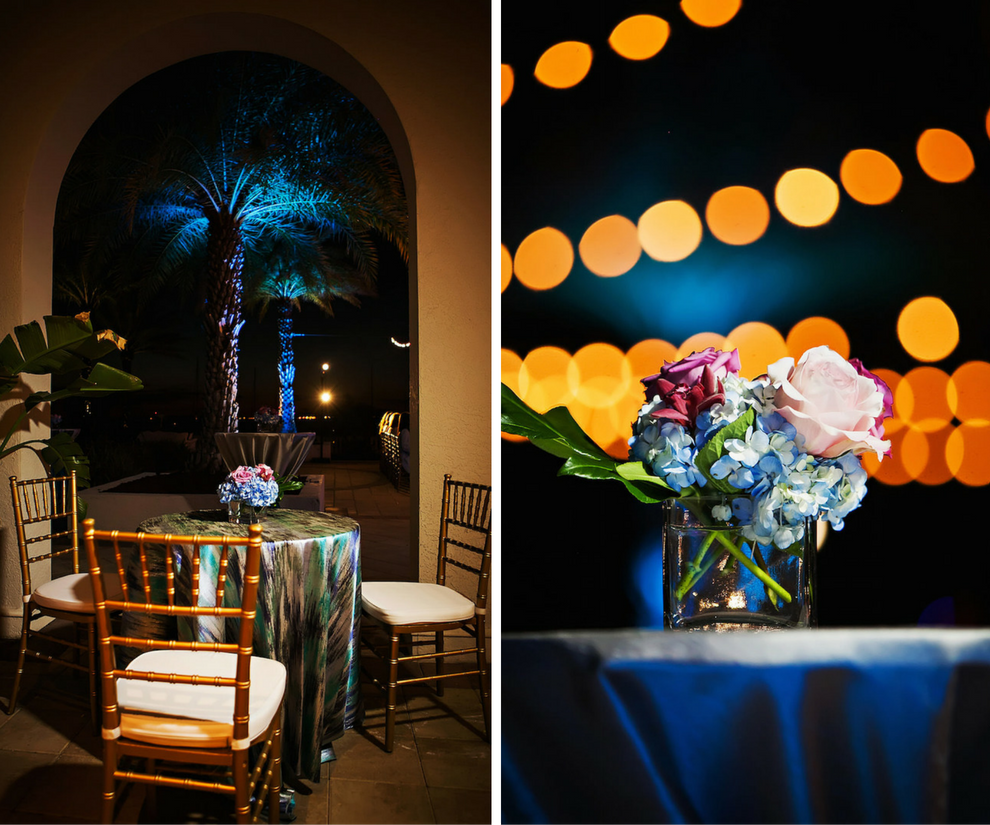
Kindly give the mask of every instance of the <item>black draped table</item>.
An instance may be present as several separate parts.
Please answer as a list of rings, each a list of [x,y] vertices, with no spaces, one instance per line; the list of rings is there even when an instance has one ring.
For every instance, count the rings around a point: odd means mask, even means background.
[[[321,762],[332,756],[331,742],[353,726],[360,712],[359,653],[360,611],[360,529],[356,521],[336,515],[297,510],[271,509],[263,519],[263,542],[253,654],[280,661],[289,671],[284,706],[282,760],[296,776],[318,782]],[[171,634],[208,641],[236,641],[235,629],[211,617],[199,617],[194,624],[186,618],[172,624],[149,622],[152,617],[125,613],[126,635],[165,639]],[[139,531],[183,535],[247,535],[247,526],[228,523],[225,509],[157,516],[143,522]],[[177,562],[176,604],[191,603],[191,547],[177,544],[171,549]],[[203,547],[200,560],[202,576],[199,604],[214,605],[218,548]],[[239,586],[244,556],[237,547],[236,562],[229,562],[228,576]],[[159,587],[164,588],[164,558],[152,570]],[[231,595],[229,588],[224,595],[225,603]]]
[[[502,638],[502,822],[701,822],[705,823],[990,822],[990,631],[963,629],[825,629],[776,632],[690,633],[639,630],[508,635]]]
[[[315,438],[315,433],[231,433],[215,433],[215,441],[226,466],[231,472],[241,465],[252,466],[263,463],[269,466],[280,476],[293,476],[306,460]]]

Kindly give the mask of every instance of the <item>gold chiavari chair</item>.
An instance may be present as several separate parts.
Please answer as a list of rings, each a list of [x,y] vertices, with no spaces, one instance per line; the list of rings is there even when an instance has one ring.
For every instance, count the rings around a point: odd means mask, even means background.
[[[279,823],[281,713],[287,670],[277,661],[252,656],[261,546],[261,525],[250,525],[248,537],[187,536],[100,531],[90,518],[84,522],[84,539],[95,595],[102,689],[102,734],[104,749],[103,822],[113,822],[117,780],[208,791],[234,796],[236,822],[255,821],[267,800],[269,823]],[[237,643],[140,639],[112,634],[108,613],[118,611],[191,618],[212,617],[237,624]],[[107,599],[99,548],[107,547],[122,582],[132,557],[131,570],[140,567],[140,582],[118,600]],[[200,550],[207,545],[218,553],[215,606],[197,606],[201,587]],[[193,606],[176,605],[177,565],[189,563]],[[158,597],[148,569],[154,553],[164,557],[165,593]],[[233,578],[228,576],[228,558],[241,548],[245,555],[240,594]],[[144,650],[124,670],[116,667],[116,647]],[[249,747],[257,745],[254,765],[249,764]],[[177,545],[183,547],[179,562],[173,554]]]
[[[95,611],[90,579],[87,572],[80,573],[77,512],[77,489],[75,473],[65,476],[19,481],[15,475],[10,477],[15,526],[20,556],[23,602],[23,616],[17,667],[7,713],[12,714],[16,707],[26,657],[55,661],[88,674],[92,725],[96,728],[98,712],[95,652]],[[33,565],[71,554],[72,572],[35,586],[31,576]],[[43,619],[57,619],[75,623],[76,637],[74,641],[53,636],[42,627],[35,629],[33,625]],[[76,650],[76,662],[63,660],[37,649],[32,643],[38,639]],[[78,630],[85,628],[86,644],[80,643]],[[85,666],[78,661],[81,652],[88,654]],[[119,593],[119,583],[113,592]]]
[[[415,582],[366,582],[362,584],[362,631],[370,631],[362,637],[367,647],[388,662],[388,683],[384,684],[365,670],[371,681],[387,693],[385,747],[388,752],[393,751],[397,692],[399,685],[436,681],[437,695],[443,695],[443,679],[476,674],[480,683],[486,733],[490,736],[490,704],[486,636],[487,603],[491,564],[490,486],[452,480],[449,473],[444,478],[436,584]],[[478,578],[473,600],[448,585],[448,565],[466,571],[465,579]],[[399,662],[417,662],[435,659],[435,674],[399,679]],[[445,652],[444,634],[456,630],[464,630],[474,637],[475,647]],[[433,652],[400,656],[400,638],[411,634],[433,634],[433,639],[414,640],[411,646],[434,645]],[[476,653],[477,669],[448,671],[444,664],[445,657]],[[380,628],[388,639],[387,649],[376,645],[370,634]]]

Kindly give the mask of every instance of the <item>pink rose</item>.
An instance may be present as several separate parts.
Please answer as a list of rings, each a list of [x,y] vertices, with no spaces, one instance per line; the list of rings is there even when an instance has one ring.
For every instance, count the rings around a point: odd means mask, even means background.
[[[875,423],[871,431],[871,435],[882,439],[884,435],[884,428],[883,421],[893,416],[893,397],[891,389],[883,380],[865,368],[860,360],[854,358],[849,361],[859,375],[867,377],[873,380],[878,389],[883,395],[883,409],[880,415],[875,419]],[[884,455],[888,456],[891,454],[889,447]]]
[[[854,366],[825,345],[807,350],[795,366],[793,357],[783,358],[768,367],[768,376],[777,389],[774,402],[778,412],[793,425],[805,440],[804,448],[808,453],[824,457],[835,457],[851,451],[856,455],[873,450],[880,459],[890,448],[890,444],[876,435],[875,427],[884,417],[885,395],[874,377],[861,375]]]
[[[700,352],[696,352],[677,362],[665,362],[659,374],[642,379],[642,383],[648,387],[656,379],[661,378],[672,383],[692,387],[701,381],[705,366],[709,366],[715,378],[722,380],[729,373],[738,374],[740,363],[737,349],[727,352],[717,350],[712,346]]]
[[[254,475],[249,467],[243,465],[238,467],[231,475],[232,480],[238,484],[248,483],[253,477]]]
[[[265,464],[258,464],[256,468],[257,470],[257,475],[264,481],[271,481],[274,475],[272,468]]]

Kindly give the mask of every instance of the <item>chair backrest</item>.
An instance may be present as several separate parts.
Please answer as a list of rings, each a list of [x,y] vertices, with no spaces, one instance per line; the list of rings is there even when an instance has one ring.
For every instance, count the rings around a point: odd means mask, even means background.
[[[452,480],[451,474],[445,474],[444,479],[437,572],[437,584],[446,585],[448,564],[478,576],[475,604],[483,612],[487,602],[491,564],[490,536],[491,532],[491,487],[479,484]]]
[[[103,694],[103,726],[105,731],[119,730],[120,718],[116,689],[117,679],[123,678],[157,682],[162,681],[195,685],[202,684],[234,688],[233,740],[247,740],[251,659],[262,541],[262,525],[249,525],[249,536],[215,536],[155,534],[97,530],[91,518],[84,522],[84,540],[93,586]],[[113,634],[109,618],[113,611],[184,617],[216,617],[238,621],[237,643],[229,643],[132,638]],[[118,669],[116,662],[115,647],[135,648],[141,650],[192,650],[236,653],[236,677],[201,676]],[[140,571],[138,584],[125,587],[120,600],[108,599],[100,555],[101,546],[110,548],[120,582],[128,582],[127,569],[137,567]],[[197,605],[201,582],[200,554],[205,546],[220,554],[216,565],[215,606]],[[192,589],[192,605],[176,605],[176,561],[172,550],[178,544],[189,554]],[[236,584],[227,574],[231,548],[246,548],[241,591],[236,594]],[[164,595],[156,602],[149,561],[152,555],[164,558],[166,586]],[[240,603],[235,607],[223,607],[225,591],[228,603]]]
[[[10,476],[10,482],[16,532],[21,561],[23,593],[26,598],[32,593],[30,565],[39,562],[71,553],[74,574],[79,572],[79,555],[77,509],[77,488],[75,471],[71,475],[19,481],[16,476]],[[69,542],[67,546],[56,550],[40,544],[59,539]],[[50,552],[36,552],[46,550]]]

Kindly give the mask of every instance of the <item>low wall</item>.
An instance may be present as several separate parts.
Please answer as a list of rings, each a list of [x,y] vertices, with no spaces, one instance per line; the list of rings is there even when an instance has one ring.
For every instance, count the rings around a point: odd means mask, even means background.
[[[140,523],[149,518],[165,514],[207,509],[218,509],[223,506],[215,494],[169,494],[110,492],[116,487],[128,482],[155,474],[145,473],[80,491],[79,496],[87,505],[86,518],[93,518],[98,529],[116,529],[126,531],[135,531]],[[296,493],[288,493],[283,497],[281,506],[285,508],[324,512],[324,476],[320,475],[302,476],[303,488]]]

